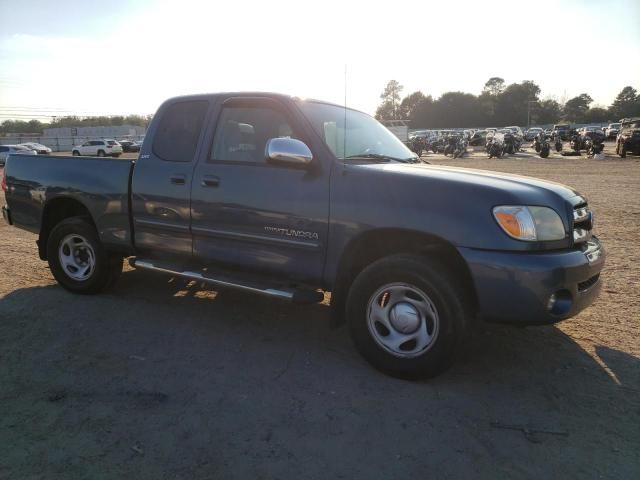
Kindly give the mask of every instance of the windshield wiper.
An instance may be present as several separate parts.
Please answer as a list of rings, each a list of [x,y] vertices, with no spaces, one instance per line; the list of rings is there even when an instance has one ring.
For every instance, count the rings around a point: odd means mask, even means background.
[[[362,153],[364,154],[359,154],[347,156],[346,159],[352,159],[379,160],[388,161],[386,162],[392,161],[404,163],[414,163],[417,161],[417,157],[412,157],[405,159],[398,158],[382,154],[372,153]]]

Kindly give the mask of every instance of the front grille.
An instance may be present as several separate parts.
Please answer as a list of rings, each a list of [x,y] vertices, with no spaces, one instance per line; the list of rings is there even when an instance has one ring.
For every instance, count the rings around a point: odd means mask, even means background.
[[[598,282],[600,275],[599,273],[586,280],[578,283],[578,291],[581,292],[585,291]]]
[[[593,214],[585,201],[575,206],[573,212],[573,239],[574,245],[579,246],[589,241],[592,237],[593,219]]]

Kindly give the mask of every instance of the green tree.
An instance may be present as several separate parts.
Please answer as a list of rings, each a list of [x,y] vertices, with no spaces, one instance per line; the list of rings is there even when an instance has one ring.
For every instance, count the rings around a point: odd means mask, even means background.
[[[410,124],[412,128],[429,128],[435,126],[435,118],[434,101],[431,95],[428,95],[421,99],[412,109],[408,117],[411,122]]]
[[[597,106],[592,108],[591,108],[586,112],[585,117],[585,121],[589,123],[604,123],[610,120],[610,114],[609,110],[602,107]]]
[[[77,127],[84,126],[118,126],[125,125],[140,126],[147,127],[152,118],[152,115],[145,116],[137,115],[132,115],[124,116],[120,115],[118,116],[94,116],[88,117],[68,116],[55,118],[51,123],[51,128]]]
[[[594,101],[587,93],[583,93],[567,101],[563,110],[563,118],[567,121],[578,123],[581,123],[587,121],[587,113],[589,109],[589,105]]]
[[[447,92],[440,97],[434,104],[434,119],[437,123],[433,126],[448,128],[449,127],[468,127],[477,126],[480,122],[480,117],[478,97],[468,93],[458,92]]]
[[[505,82],[503,78],[497,77],[492,77],[485,83],[484,87],[483,92],[495,97],[503,92],[505,88]]]
[[[528,113],[532,102],[537,102],[540,91],[540,89],[534,82],[526,80],[520,83],[513,83],[506,87],[504,91],[496,99],[495,111],[493,120],[496,126],[517,125],[526,125]]]
[[[531,123],[541,125],[557,123],[561,117],[562,111],[562,107],[556,100],[550,99],[546,99],[537,103],[532,110],[531,115],[532,119]]]
[[[390,119],[400,119],[398,108],[400,104],[401,93],[404,88],[397,80],[390,80],[387,84],[383,92],[380,96],[382,102],[376,113],[376,118],[385,120]]]
[[[415,115],[416,110],[420,105],[421,103],[425,101],[427,97],[420,91],[416,91],[402,99],[398,108],[398,112],[399,118],[404,119],[411,119],[411,117]]]
[[[6,134],[17,133],[25,133],[42,134],[43,129],[48,125],[34,119],[29,121],[13,120],[8,120],[4,121],[0,127],[0,133]]]
[[[610,106],[609,111],[612,119],[617,120],[628,117],[640,116],[640,96],[635,89],[630,86],[625,86],[617,96],[612,105]]]
[[[376,111],[375,118],[382,121],[382,120],[395,119],[394,112],[394,108],[393,104],[389,101],[383,101],[378,107]]]

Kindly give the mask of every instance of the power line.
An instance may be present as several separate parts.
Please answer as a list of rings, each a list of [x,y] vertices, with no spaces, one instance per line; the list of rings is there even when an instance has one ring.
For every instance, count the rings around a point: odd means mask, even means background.
[[[0,114],[5,114],[24,115],[29,114],[33,115],[52,116],[124,116],[133,115],[146,116],[149,114],[133,113],[130,112],[126,113],[106,113],[103,111],[73,110],[69,109],[57,108],[9,106],[0,106]]]

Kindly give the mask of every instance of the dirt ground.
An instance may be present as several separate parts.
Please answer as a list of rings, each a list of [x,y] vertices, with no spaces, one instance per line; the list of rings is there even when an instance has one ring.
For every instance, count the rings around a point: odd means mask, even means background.
[[[587,196],[596,214],[596,231],[608,252],[602,295],[595,305],[577,316],[556,326],[517,328],[492,325],[475,337],[467,353],[448,373],[428,382],[406,382],[386,377],[371,369],[354,351],[345,328],[331,329],[327,305],[298,306],[230,291],[219,291],[167,277],[127,269],[112,292],[98,296],[74,296],[56,286],[45,263],[38,260],[34,235],[0,224],[0,479],[94,479],[111,478],[160,479],[256,479],[523,478],[640,479],[640,158],[596,160],[555,156],[542,160],[529,153],[491,161],[479,152],[457,161],[429,154],[429,161],[530,175],[569,184]]]

